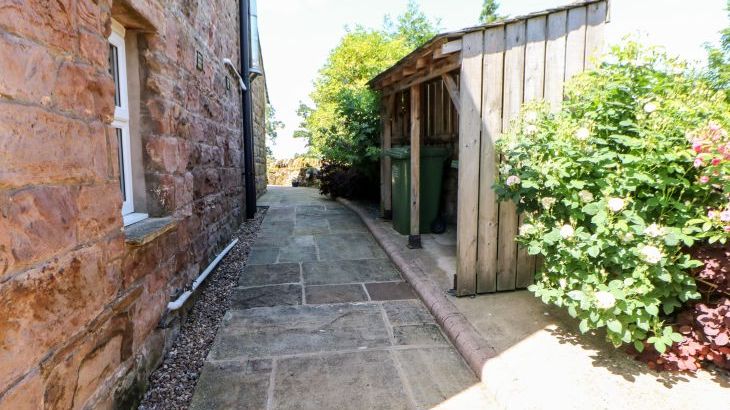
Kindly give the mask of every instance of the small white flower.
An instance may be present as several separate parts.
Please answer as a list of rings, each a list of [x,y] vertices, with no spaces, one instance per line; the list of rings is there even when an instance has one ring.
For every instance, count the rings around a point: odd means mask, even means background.
[[[525,127],[525,133],[528,135],[534,135],[538,130],[537,126],[533,124],[530,124]]]
[[[582,202],[588,203],[592,202],[594,199],[594,197],[592,193],[586,190],[581,190],[578,194],[578,195]]]
[[[651,264],[655,264],[660,262],[663,256],[661,250],[656,247],[649,245],[645,245],[641,250],[641,254],[643,258],[646,262]]]
[[[627,243],[631,242],[634,238],[634,236],[632,232],[628,232],[621,237],[622,242]]]
[[[657,110],[657,105],[654,103],[650,102],[644,105],[644,110],[645,112],[650,114]]]
[[[588,139],[590,135],[590,131],[587,128],[583,127],[576,131],[575,135],[578,140],[584,141]]]
[[[560,230],[560,234],[563,239],[567,239],[571,238],[574,234],[574,229],[571,225],[567,225],[567,224],[562,226]]]
[[[560,280],[559,278],[559,285],[563,290],[567,285],[567,280],[565,278],[561,278]]]
[[[522,180],[518,177],[520,176],[512,175],[511,174],[506,180],[505,184],[509,187],[519,184],[521,181]]]
[[[538,117],[538,114],[534,111],[527,111],[526,113],[525,111],[524,117],[525,121],[529,123],[533,123],[537,121]]]
[[[595,296],[597,300],[596,306],[603,309],[609,309],[615,306],[616,300],[614,296],[609,292],[604,291],[596,292]]]
[[[623,199],[619,198],[610,198],[608,202],[608,206],[611,211],[615,212],[619,212],[623,209],[625,205],[625,201]]]
[[[523,224],[519,229],[519,234],[522,236],[530,235],[534,233],[535,232],[535,228],[533,225],[529,224]]]
[[[644,233],[646,235],[653,238],[656,238],[664,235],[666,230],[662,227],[654,223],[645,228]]]
[[[545,197],[541,199],[541,203],[544,209],[548,210],[552,208],[552,206],[556,203],[556,199],[552,197]]]

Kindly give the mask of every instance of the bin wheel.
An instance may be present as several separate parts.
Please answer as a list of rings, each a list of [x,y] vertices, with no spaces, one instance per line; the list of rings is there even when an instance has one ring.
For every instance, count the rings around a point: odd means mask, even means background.
[[[441,234],[445,232],[446,230],[446,224],[444,220],[441,216],[439,216],[433,221],[431,225],[431,229],[432,233],[437,234]]]

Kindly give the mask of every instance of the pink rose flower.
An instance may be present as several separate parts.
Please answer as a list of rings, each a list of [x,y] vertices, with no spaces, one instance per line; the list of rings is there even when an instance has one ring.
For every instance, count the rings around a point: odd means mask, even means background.
[[[730,222],[730,210],[725,210],[720,213],[720,220],[724,222]]]
[[[702,151],[702,146],[701,142],[695,141],[692,145],[692,149],[697,153],[701,153]]]
[[[717,212],[713,210],[709,210],[711,211],[708,211],[707,216],[708,218],[713,219],[717,217]]]
[[[718,165],[721,161],[721,159],[719,158],[713,158],[711,163],[712,163],[713,167],[714,166]]]
[[[717,123],[713,121],[712,120],[709,124],[709,129],[714,132],[716,132],[720,130],[721,128],[721,126]]]
[[[725,232],[730,232],[730,226],[724,226],[724,228],[723,228]]]
[[[700,157],[696,157],[694,161],[694,166],[695,168],[699,168],[703,166],[704,164],[701,158]]]
[[[704,175],[700,177],[700,183],[705,184],[709,182],[710,178],[708,176]]]

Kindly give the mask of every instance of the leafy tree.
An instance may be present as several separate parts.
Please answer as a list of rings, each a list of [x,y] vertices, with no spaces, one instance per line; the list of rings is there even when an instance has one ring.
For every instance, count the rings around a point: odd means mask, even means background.
[[[730,26],[721,32],[720,47],[708,47],[708,72],[710,80],[715,87],[720,90],[725,90],[728,96],[728,100],[730,100]],[[730,0],[727,3],[728,16],[730,19]]]
[[[339,46],[333,50],[315,82],[315,89],[311,96],[315,109],[302,104],[298,112],[303,121],[301,130],[296,131],[295,136],[307,138],[312,151],[324,159],[340,162],[359,167],[377,159],[377,140],[378,118],[378,98],[367,86],[367,81],[389,66],[393,64],[411,50],[401,38],[393,39],[384,32],[357,27],[344,36]]]
[[[395,63],[414,49],[430,39],[437,33],[438,22],[429,20],[412,0],[404,13],[396,18],[396,24],[386,15],[384,27],[380,29],[369,29],[359,26],[348,30],[336,48],[332,51],[314,83],[314,90],[310,96],[314,104],[312,108],[302,103],[297,111],[302,121],[299,130],[295,131],[294,136],[307,139],[311,153],[326,161],[353,167],[364,174],[373,178],[377,176],[379,113],[379,97],[366,85],[369,80]]]
[[[276,112],[273,106],[267,103],[265,109],[265,129],[266,135],[270,143],[275,143],[276,139],[278,135],[278,130],[284,128],[284,123],[276,119]]]
[[[439,31],[440,19],[433,20],[429,19],[414,0],[410,0],[404,13],[396,18],[397,23],[393,23],[391,17],[386,15],[384,22],[384,30],[394,38],[403,38],[410,49],[414,49],[424,44],[438,34]]]
[[[278,130],[284,128],[284,123],[276,119],[276,115],[275,110],[272,105],[267,103],[265,107],[265,125],[266,147],[266,153],[268,161],[273,161],[273,153],[270,144],[275,144],[276,139],[278,135]]]
[[[498,10],[500,6],[496,0],[484,0],[481,12],[479,18],[479,22],[486,24],[495,22],[504,19],[505,17],[498,14]]]

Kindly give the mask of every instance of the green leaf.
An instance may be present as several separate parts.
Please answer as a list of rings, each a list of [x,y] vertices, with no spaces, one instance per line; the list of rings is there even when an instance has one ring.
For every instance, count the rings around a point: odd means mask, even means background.
[[[591,246],[587,251],[590,256],[595,258],[596,257],[598,256],[600,252],[600,248],[597,246]]]
[[[634,342],[634,347],[639,353],[643,352],[644,348],[644,344],[642,341],[638,340],[637,340],[635,341]]]
[[[582,319],[579,325],[579,329],[581,333],[585,334],[589,329],[588,322],[586,319]]]
[[[582,208],[582,211],[588,215],[595,215],[600,209],[600,207],[598,203],[594,202],[586,205]]]
[[[666,351],[666,344],[661,340],[656,340],[654,343],[654,347],[660,354],[664,354]]]
[[[615,333],[620,333],[622,329],[622,325],[620,321],[614,319],[608,321],[607,324],[608,329]]]
[[[673,333],[669,336],[672,341],[678,343],[683,341],[684,340],[684,336],[682,334],[678,333]]]
[[[657,306],[655,305],[649,305],[645,307],[646,312],[653,316],[658,316],[659,310]]]

